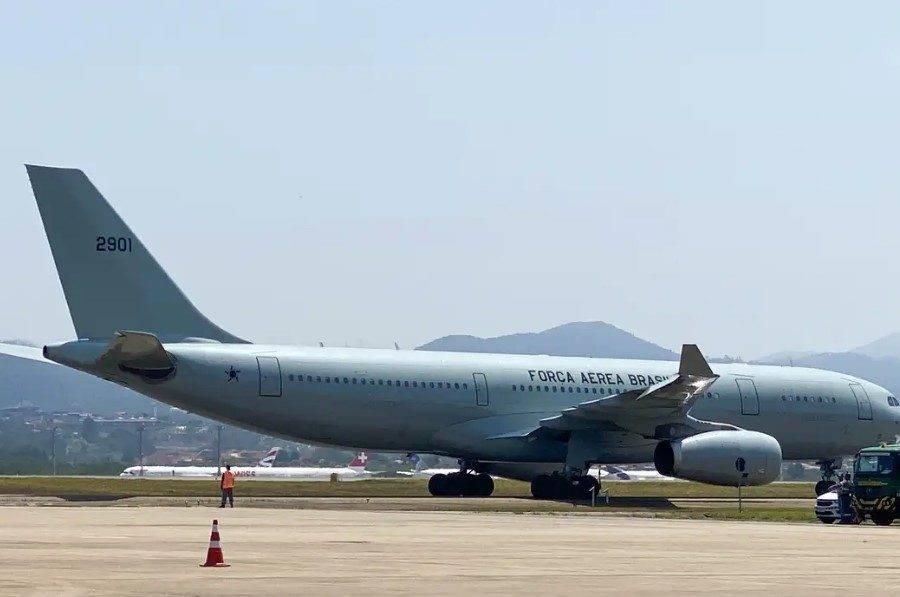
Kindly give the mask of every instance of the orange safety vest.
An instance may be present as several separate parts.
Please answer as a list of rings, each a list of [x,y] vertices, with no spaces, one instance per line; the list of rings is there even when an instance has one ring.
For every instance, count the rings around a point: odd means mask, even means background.
[[[222,489],[230,489],[234,487],[235,481],[235,474],[230,471],[226,471],[222,473],[221,486]]]

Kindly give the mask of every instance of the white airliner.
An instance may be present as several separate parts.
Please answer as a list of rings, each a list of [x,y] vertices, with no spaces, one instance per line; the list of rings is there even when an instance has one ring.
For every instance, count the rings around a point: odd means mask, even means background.
[[[677,481],[675,478],[662,475],[655,470],[627,469],[610,465],[602,465],[598,472],[601,480],[630,481]]]
[[[372,475],[365,468],[367,457],[366,452],[361,452],[354,457],[346,467],[276,467],[272,465],[280,448],[275,447],[255,466],[232,466],[231,471],[240,478],[276,479],[329,480],[333,478],[344,480],[367,478]],[[193,477],[216,478],[224,468],[205,466],[167,466],[152,465],[127,467],[119,477],[166,477],[170,478]]]
[[[414,466],[413,471],[398,471],[398,475],[406,476],[423,477],[425,476],[430,477],[437,474],[441,474],[446,475],[453,474],[459,471],[459,467],[450,469],[446,468],[425,468],[423,459],[417,454],[411,454],[409,460]]]
[[[26,166],[78,339],[44,347],[46,358],[134,389],[157,400],[215,419],[293,440],[384,451],[431,453],[463,460],[459,472],[433,475],[428,486],[434,495],[489,495],[494,489],[490,474],[532,480],[532,493],[539,498],[587,498],[597,489],[598,479],[585,473],[595,464],[653,462],[662,475],[728,486],[769,484],[780,476],[782,460],[819,460],[826,489],[836,458],[894,438],[900,428],[900,403],[885,388],[850,375],[808,368],[708,363],[696,345],[684,344],[679,362],[663,361],[266,345],[253,344],[224,330],[200,313],[158,264],[149,251],[80,170]],[[703,264],[685,265],[679,292],[694,292],[703,285]],[[269,254],[289,266],[316,261],[317,255]],[[186,217],[203,227],[201,214],[185,214],[161,207],[156,216],[163,220]],[[193,239],[173,238],[169,240],[189,259]],[[644,292],[638,282],[623,292]],[[259,292],[281,292],[275,284]]]

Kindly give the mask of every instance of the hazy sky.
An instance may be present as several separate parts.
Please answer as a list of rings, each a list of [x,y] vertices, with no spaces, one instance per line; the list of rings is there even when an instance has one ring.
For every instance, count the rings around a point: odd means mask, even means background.
[[[900,3],[779,3],[508,2],[138,3],[0,3],[0,253],[4,269],[0,298],[0,336],[46,341],[74,334],[23,166],[25,162],[83,168],[200,309],[226,329],[255,341],[383,345],[411,346],[448,333],[491,335],[541,329],[572,320],[605,320],[670,348],[695,341],[709,353],[754,356],[780,349],[845,349],[900,329]]]

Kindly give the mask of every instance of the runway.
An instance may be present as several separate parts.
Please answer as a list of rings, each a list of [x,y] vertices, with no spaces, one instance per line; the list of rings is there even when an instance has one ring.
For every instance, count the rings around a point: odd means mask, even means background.
[[[459,594],[477,591],[495,594],[535,593],[711,593],[718,592],[815,594],[830,593],[879,593],[900,583],[900,566],[893,555],[900,547],[900,535],[895,528],[827,526],[823,525],[643,519],[630,517],[539,514],[268,509],[264,508],[224,510],[205,507],[1,507],[0,514],[0,591],[4,594],[118,595],[139,594],[259,594],[280,593],[342,595],[350,593]],[[205,555],[212,518],[219,517],[227,569],[202,569],[197,566]]]

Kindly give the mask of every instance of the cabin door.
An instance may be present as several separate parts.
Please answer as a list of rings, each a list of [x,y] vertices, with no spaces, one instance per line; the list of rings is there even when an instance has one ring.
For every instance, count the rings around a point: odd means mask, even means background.
[[[872,408],[870,400],[864,388],[859,383],[851,383],[850,387],[855,397],[858,407],[858,420],[872,420]]]
[[[280,365],[277,357],[263,356],[258,356],[257,359],[259,375],[259,396],[264,397],[280,397],[282,394],[282,383]]]
[[[476,406],[489,406],[489,392],[485,374],[481,373],[473,373],[473,377],[475,389],[476,401]]]
[[[742,378],[737,378],[736,381],[740,396],[742,415],[759,415],[759,398],[755,384],[752,379]]]

